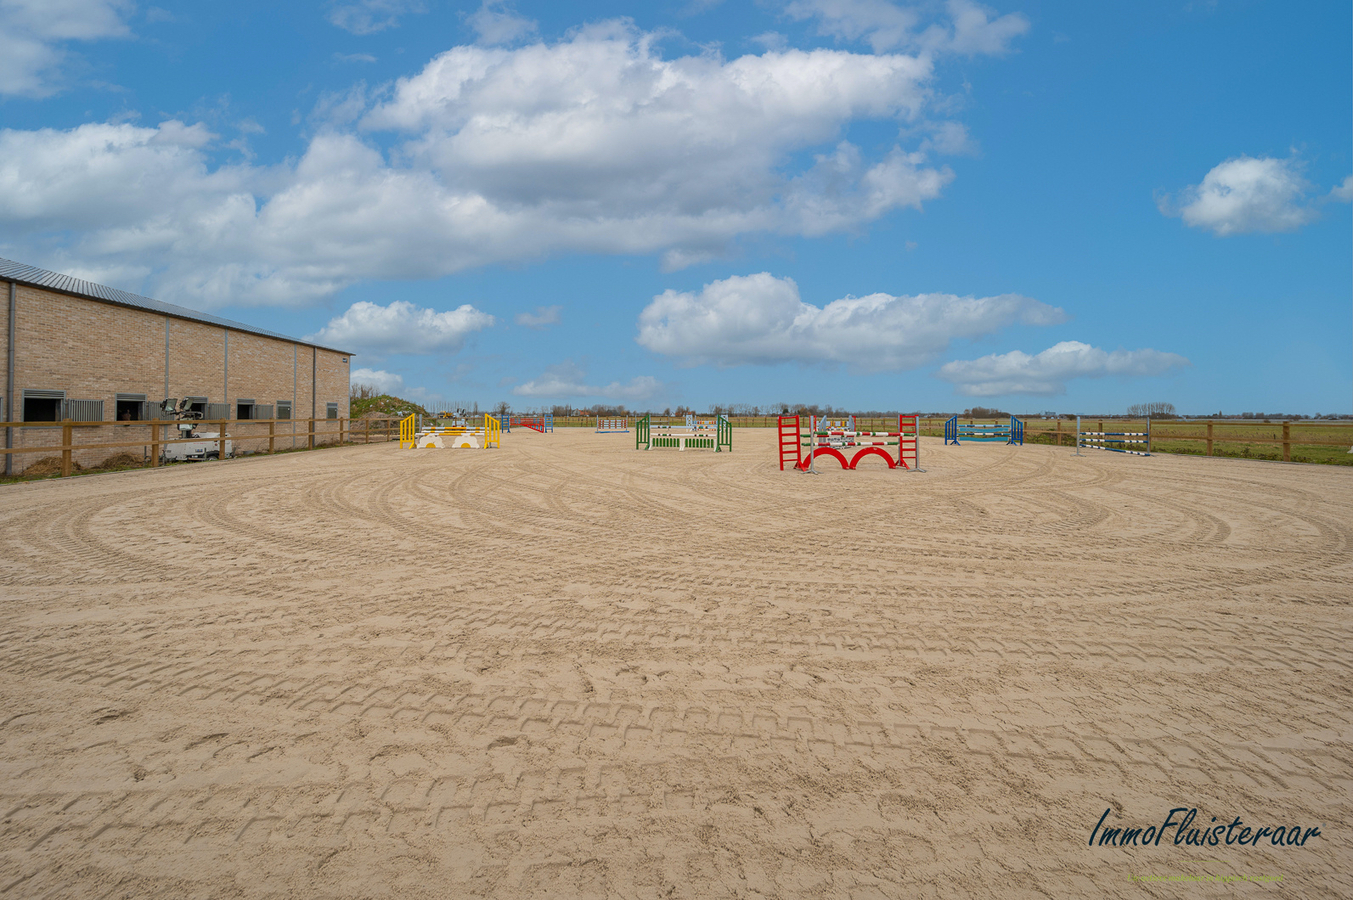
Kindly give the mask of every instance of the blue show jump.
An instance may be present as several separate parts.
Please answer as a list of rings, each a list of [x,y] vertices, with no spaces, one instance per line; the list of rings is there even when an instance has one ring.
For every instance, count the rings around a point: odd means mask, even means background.
[[[1008,423],[978,424],[971,422],[963,423],[959,422],[959,416],[955,415],[945,422],[944,445],[959,445],[961,440],[980,442],[998,442],[1010,445],[1023,445],[1024,423],[1011,415]]]

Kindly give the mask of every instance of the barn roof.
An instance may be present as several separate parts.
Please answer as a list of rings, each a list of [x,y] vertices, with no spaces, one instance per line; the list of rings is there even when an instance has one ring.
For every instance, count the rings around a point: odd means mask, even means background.
[[[351,352],[321,345],[243,323],[98,284],[71,276],[0,258],[0,279],[47,289],[85,298],[147,311],[318,348],[352,356]]]

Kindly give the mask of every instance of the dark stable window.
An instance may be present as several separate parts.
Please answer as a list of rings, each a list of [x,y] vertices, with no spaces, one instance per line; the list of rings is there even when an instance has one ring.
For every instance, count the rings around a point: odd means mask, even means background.
[[[139,421],[141,417],[142,401],[128,400],[116,400],[116,417],[118,421]]]
[[[28,422],[41,421],[55,422],[60,420],[61,399],[52,398],[24,397],[23,402],[23,420]]]
[[[248,420],[253,418],[254,403],[250,402],[239,402],[237,405],[236,418],[239,420]]]
[[[286,401],[279,401],[276,405],[276,417],[279,419],[289,420],[291,417],[292,407],[290,402]]]
[[[338,419],[338,404],[332,402],[326,404],[326,417],[329,419]]]

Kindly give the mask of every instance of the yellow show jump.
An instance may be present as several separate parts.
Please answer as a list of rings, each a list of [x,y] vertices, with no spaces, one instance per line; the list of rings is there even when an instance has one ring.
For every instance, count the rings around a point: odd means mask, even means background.
[[[411,414],[400,421],[400,449],[457,448],[476,449],[499,448],[501,444],[501,423],[497,417],[485,413],[482,425],[454,424],[417,430],[417,415]]]

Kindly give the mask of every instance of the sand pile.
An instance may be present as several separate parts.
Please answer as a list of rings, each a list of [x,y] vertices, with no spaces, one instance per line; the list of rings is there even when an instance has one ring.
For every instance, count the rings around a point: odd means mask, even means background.
[[[24,469],[23,475],[34,477],[60,475],[62,468],[62,459],[58,456],[49,456],[40,459]],[[84,471],[84,467],[72,460],[72,472]]]
[[[143,455],[134,455],[128,452],[122,452],[113,455],[107,458],[100,464],[99,468],[106,469],[141,467],[148,464]]]

